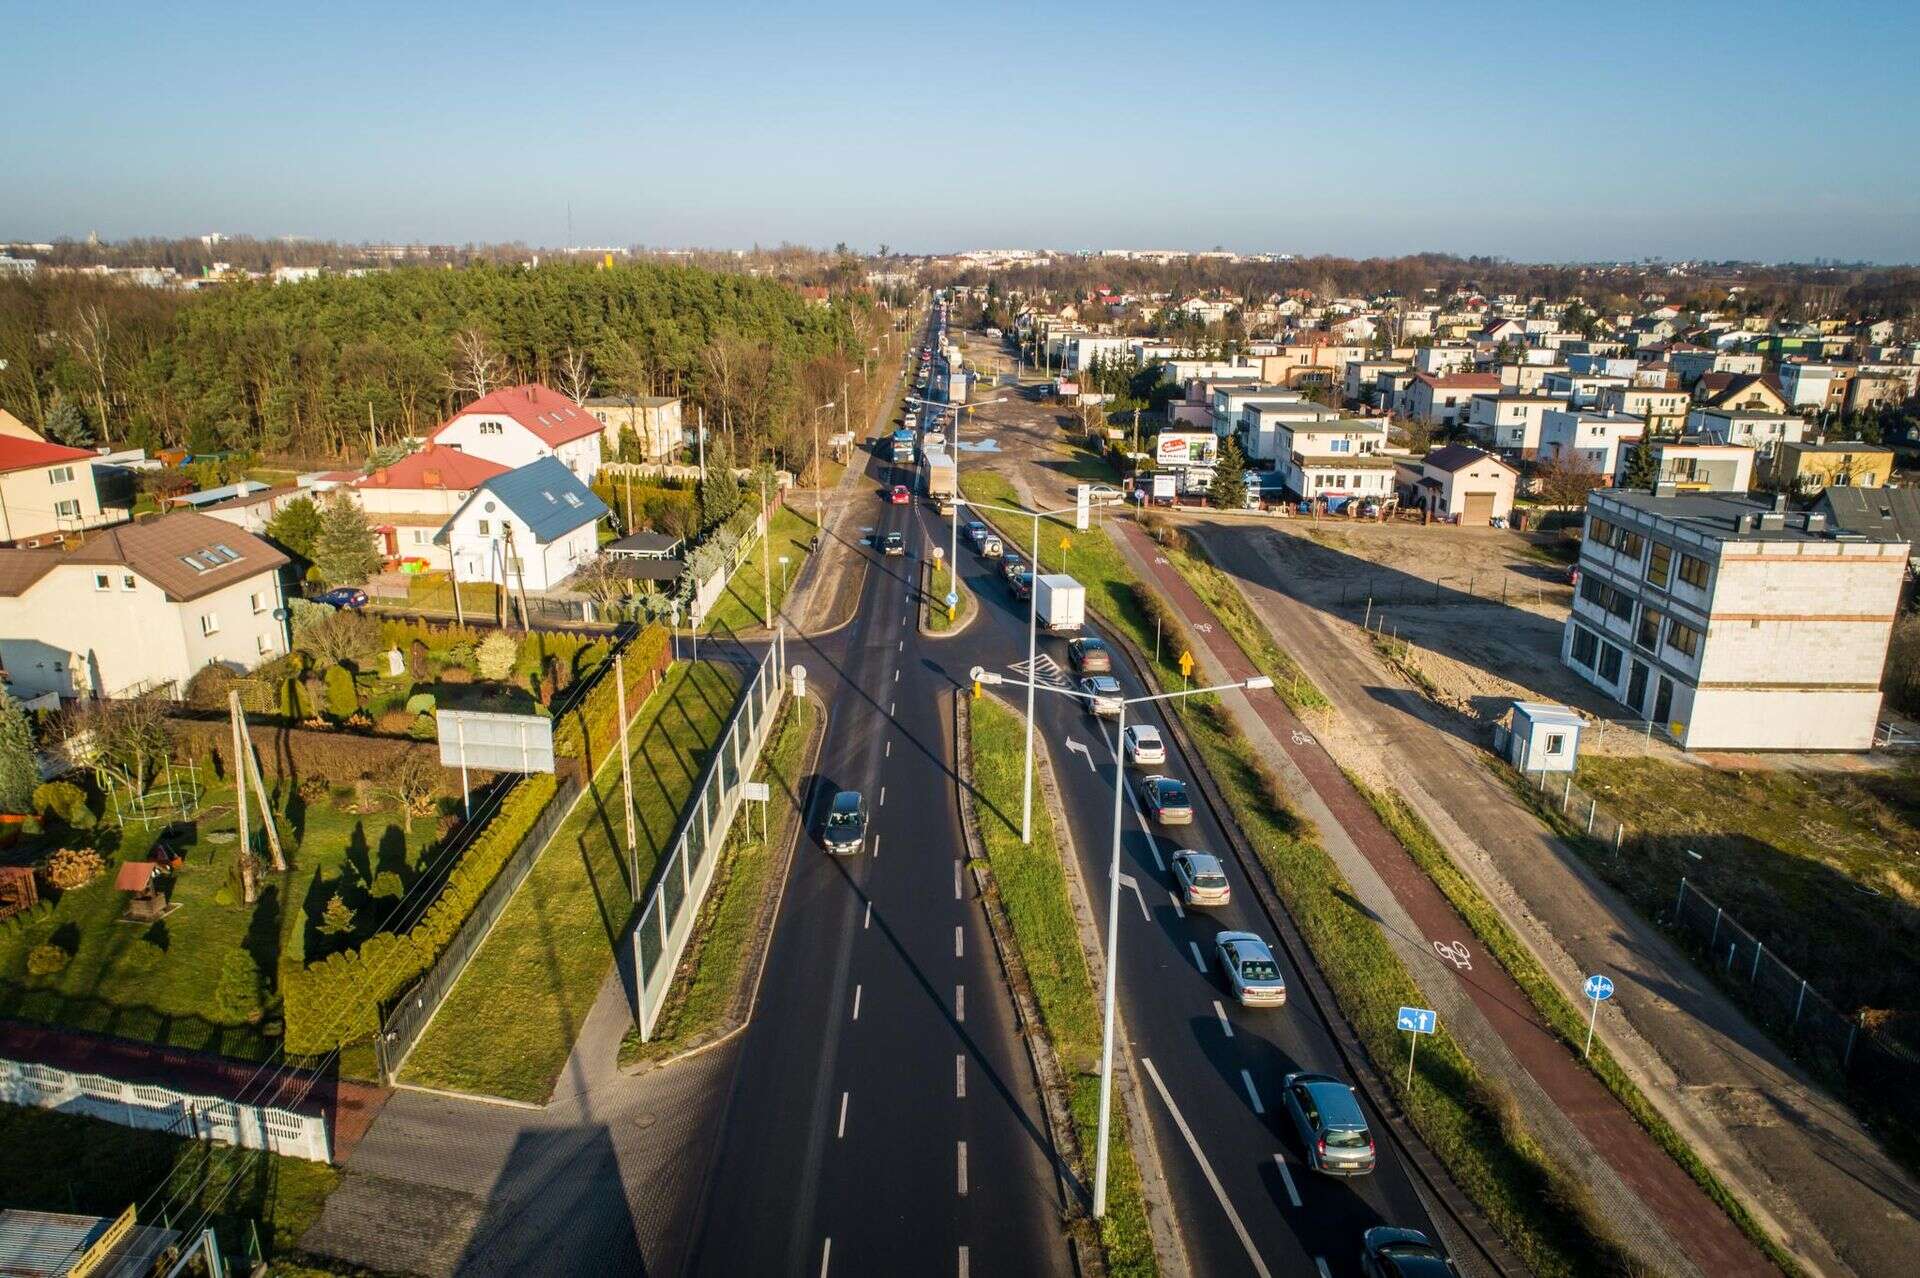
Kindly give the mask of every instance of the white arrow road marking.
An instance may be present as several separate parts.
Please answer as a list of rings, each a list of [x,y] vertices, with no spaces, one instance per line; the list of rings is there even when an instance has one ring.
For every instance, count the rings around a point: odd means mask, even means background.
[[[1151,915],[1144,901],[1144,896],[1136,879],[1128,874],[1122,872],[1119,876],[1120,883],[1125,887],[1133,891],[1137,899],[1145,921],[1151,922]]]
[[[1169,1111],[1221,1206],[1226,1213],[1256,1272],[1263,1278],[1271,1278],[1270,1272],[1255,1248],[1252,1239],[1186,1121],[1174,1102],[1168,1090],[1150,1059],[1142,1057],[1141,1063]]]
[[[1098,769],[1094,762],[1090,748],[1085,744],[1077,740],[1070,738],[1066,740],[1066,746],[1070,753],[1077,752],[1085,757],[1090,770],[1098,774]]]

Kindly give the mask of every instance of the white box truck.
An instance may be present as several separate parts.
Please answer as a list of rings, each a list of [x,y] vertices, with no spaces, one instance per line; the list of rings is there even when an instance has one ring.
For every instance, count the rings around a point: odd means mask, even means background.
[[[1054,633],[1073,633],[1083,628],[1085,615],[1085,591],[1083,586],[1070,576],[1063,574],[1045,574],[1037,577],[1034,582],[1035,602],[1039,624]]]
[[[942,451],[931,450],[925,453],[926,491],[928,498],[936,503],[941,513],[948,513],[954,504],[956,493],[956,469],[953,458]]]

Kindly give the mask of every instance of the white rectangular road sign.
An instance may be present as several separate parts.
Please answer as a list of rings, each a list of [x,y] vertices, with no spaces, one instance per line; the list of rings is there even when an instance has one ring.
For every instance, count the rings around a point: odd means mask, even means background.
[[[753,801],[765,802],[770,800],[770,784],[765,782],[747,781],[742,784],[741,790],[743,799]]]
[[[502,772],[551,773],[555,770],[552,719],[539,715],[440,709],[436,714],[440,760],[444,766]]]

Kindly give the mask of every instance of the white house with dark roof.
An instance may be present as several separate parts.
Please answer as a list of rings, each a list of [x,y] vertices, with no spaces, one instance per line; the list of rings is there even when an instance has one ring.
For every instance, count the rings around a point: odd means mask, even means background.
[[[171,683],[178,687],[212,661],[243,670],[288,650],[280,572],[289,559],[262,539],[209,515],[185,511],[92,533],[75,549],[0,549],[0,669],[16,698],[54,692],[63,698],[127,696]]]
[[[1496,521],[1503,523],[1509,518],[1519,476],[1514,467],[1488,451],[1459,444],[1440,447],[1419,458],[1397,459],[1396,464],[1402,478],[1402,504],[1427,510],[1433,517],[1470,526],[1487,526]]]
[[[432,433],[430,443],[460,450],[515,470],[543,458],[555,458],[584,484],[590,485],[602,461],[602,422],[561,393],[541,386],[530,384],[495,391],[467,405]]]
[[[482,481],[451,516],[434,539],[450,553],[453,572],[459,582],[490,581],[516,590],[543,591],[553,589],[598,553],[597,522],[610,512],[603,502],[556,458],[549,457]]]

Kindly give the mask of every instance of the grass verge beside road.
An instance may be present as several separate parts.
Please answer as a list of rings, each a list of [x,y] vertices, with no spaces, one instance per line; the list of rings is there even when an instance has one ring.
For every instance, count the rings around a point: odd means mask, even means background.
[[[1350,775],[1349,779],[1408,853],[1435,882],[1485,946],[1514,979],[1552,1030],[1573,1051],[1584,1046],[1588,1022],[1452,859],[1428,827],[1397,794],[1376,792]],[[1785,1273],[1798,1274],[1800,1269],[1695,1153],[1691,1145],[1664,1119],[1606,1049],[1604,1042],[1596,1038],[1586,1064],[1650,1135],[1695,1180],[1705,1192]]]
[[[766,895],[807,805],[810,781],[805,774],[806,752],[818,711],[811,700],[790,698],[766,745],[753,778],[768,783],[773,797],[766,806],[766,834],[759,833],[760,812],[751,812],[736,821],[716,869],[706,902],[694,927],[682,968],[691,974],[675,981],[652,1040],[642,1043],[637,1030],[629,1029],[620,1047],[621,1066],[673,1056],[704,1043],[724,1030],[752,975],[749,961],[768,940],[757,930],[764,925]],[[746,834],[748,816],[755,821],[755,834]]]
[[[927,570],[928,602],[925,611],[925,624],[928,631],[935,634],[942,634],[955,628],[971,607],[967,585],[943,562]],[[959,601],[954,611],[950,614],[943,600],[950,591],[958,595]]]
[[[763,596],[763,549],[758,538],[750,542],[739,567],[704,620],[703,633],[756,629],[767,625]],[[765,563],[770,573],[770,599],[776,617],[781,610],[787,593],[804,564],[816,527],[811,517],[794,509],[791,504],[783,504],[772,513]],[[791,561],[784,569],[778,560],[784,555]]]
[[[141,1224],[159,1224],[161,1203],[176,1226],[189,1224],[231,1184],[212,1220],[225,1251],[240,1252],[256,1228],[261,1250],[268,1262],[296,1257],[298,1242],[343,1174],[331,1165],[180,1138],[159,1131],[135,1130],[92,1118],[39,1109],[0,1105],[0,1185],[5,1185],[5,1207],[117,1217],[130,1204],[144,1204],[163,1183],[166,1190],[141,1213]]]
[[[1023,749],[1019,717],[989,698],[971,704],[971,730],[976,819],[991,871],[991,882],[1007,912],[1042,1021],[1067,1080],[1068,1100],[1080,1153],[1077,1170],[1089,1185],[1097,1133],[1101,1023],[1093,986],[1081,946],[1049,813],[1040,805],[1034,813],[1031,845],[1022,845],[1017,829],[1005,814],[1020,810]],[[1127,1138],[1125,1112],[1116,1106],[1110,1161],[1108,1214],[1099,1226],[1109,1274],[1142,1275],[1158,1272],[1139,1177]]]
[[[406,1063],[403,1083],[545,1104],[614,959],[614,949],[634,909],[627,877],[621,770],[614,750],[555,835],[450,994]],[[729,665],[676,663],[630,725],[639,883],[648,885],[738,694],[739,676]]]

